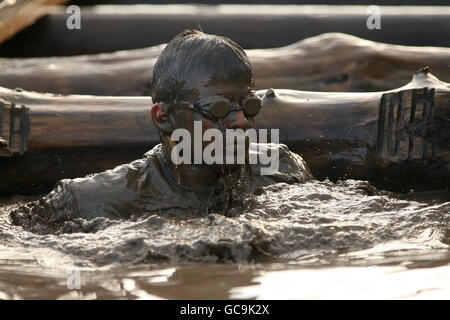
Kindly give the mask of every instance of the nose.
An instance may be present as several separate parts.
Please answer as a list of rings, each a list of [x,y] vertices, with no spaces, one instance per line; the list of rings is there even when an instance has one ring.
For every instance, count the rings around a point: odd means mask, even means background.
[[[245,130],[251,128],[251,123],[250,125],[249,121],[242,110],[235,110],[237,111],[232,111],[224,120],[224,124],[225,128],[230,129],[240,129],[238,128]]]

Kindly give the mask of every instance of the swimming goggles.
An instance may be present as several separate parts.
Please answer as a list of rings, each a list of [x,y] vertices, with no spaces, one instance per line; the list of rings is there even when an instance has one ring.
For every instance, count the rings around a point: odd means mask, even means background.
[[[257,115],[260,111],[262,107],[262,100],[255,95],[251,95],[244,98],[238,106],[237,104],[232,102],[226,98],[222,96],[212,96],[202,99],[196,103],[192,104],[187,102],[179,102],[174,104],[182,108],[189,109],[197,111],[201,113],[209,118],[216,119],[225,118],[230,112],[234,111],[243,110],[244,114],[249,117],[253,117]]]

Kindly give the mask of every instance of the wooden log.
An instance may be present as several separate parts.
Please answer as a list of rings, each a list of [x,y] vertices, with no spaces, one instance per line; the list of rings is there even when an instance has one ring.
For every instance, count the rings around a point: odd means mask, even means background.
[[[3,136],[6,141],[12,141],[10,132],[21,130],[23,126],[28,127],[25,131],[28,151],[44,150],[48,148],[77,147],[94,147],[98,146],[122,144],[129,142],[136,143],[156,143],[159,139],[157,133],[150,120],[151,98],[141,97],[103,97],[74,95],[70,96],[53,95],[22,91],[14,91],[0,87],[0,98],[4,102],[0,107],[3,112]],[[9,147],[20,154],[20,141]],[[19,120],[23,117],[24,111],[28,114],[23,122]],[[11,109],[15,112],[15,122],[11,114]],[[16,129],[11,129],[12,123]]]
[[[83,96],[61,96],[9,90],[0,87],[0,113],[2,120],[0,136],[3,136],[3,142],[8,142],[8,147],[0,148],[0,194],[33,194],[45,192],[57,181],[65,177],[75,177],[101,171],[138,158],[153,146],[159,142],[156,130],[150,120],[151,99],[142,97],[105,97]],[[24,123],[26,135],[17,134],[11,139],[11,123],[15,123],[16,129],[21,129]],[[19,142],[26,138],[27,150],[21,155]],[[13,103],[16,116],[13,122],[10,112]],[[26,121],[20,121],[24,109],[28,114]]]
[[[51,12],[50,11],[48,6],[60,4],[67,2],[69,0],[5,0],[0,2],[0,43],[1,43],[12,37],[21,30],[31,25],[41,17]]]
[[[450,186],[450,84],[441,82],[425,69],[416,74],[410,83],[400,88],[384,92],[362,93],[326,93],[277,90],[264,94],[265,115],[255,120],[259,127],[272,128],[280,128],[281,140],[286,142],[290,148],[302,155],[317,178],[322,179],[329,178],[333,180],[349,178],[369,180],[376,185],[386,189],[407,192],[409,188],[420,189],[444,188],[448,190]]]
[[[398,89],[385,92],[359,93],[329,93],[283,90],[263,90],[257,92],[263,99],[263,110],[255,119],[258,128],[280,128],[280,140],[305,158],[317,178],[330,178],[334,180],[342,178],[368,179],[377,185],[390,189],[407,191],[411,188],[447,188],[450,184],[450,86],[424,71],[415,75],[412,82]],[[0,157],[0,171],[2,176],[0,193],[18,193],[45,191],[59,179],[77,177],[88,173],[97,172],[137,158],[160,140],[149,116],[151,102],[149,98],[135,97],[59,96],[26,92],[18,92],[1,88],[0,96],[4,104],[1,136],[6,141],[10,141],[7,111],[7,105],[24,106],[28,112],[28,129],[21,131],[26,133],[26,151],[20,156],[20,144],[10,145],[8,150],[16,154],[11,157]],[[403,106],[404,113],[399,111],[399,100]]]
[[[201,28],[206,32],[226,36],[236,41],[244,48],[270,48],[284,46],[306,38],[329,32],[341,32],[371,40],[401,45],[450,47],[450,31],[448,27],[450,16],[450,7],[437,7],[387,6],[381,8],[381,29],[372,30],[367,28],[367,6],[287,6],[267,5],[263,6],[239,5],[200,6],[196,5],[154,5],[120,6],[107,5],[83,8],[81,16],[81,30],[67,30],[66,25],[67,16],[65,7],[46,17],[14,38],[0,46],[0,56],[7,57],[54,56],[84,54],[89,54],[139,48],[166,43],[182,30],[186,28]]]
[[[343,34],[332,33],[306,39],[285,47],[270,49],[246,50],[254,70],[256,89],[279,88],[316,91],[381,91],[399,87],[408,82],[412,73],[427,64],[439,78],[450,82],[450,48],[428,47],[410,47],[378,43]],[[0,59],[0,86],[11,88],[21,87],[26,90],[67,94],[120,95],[149,95],[153,66],[163,47],[161,45],[148,48],[104,54],[69,57],[35,58],[23,59]]]

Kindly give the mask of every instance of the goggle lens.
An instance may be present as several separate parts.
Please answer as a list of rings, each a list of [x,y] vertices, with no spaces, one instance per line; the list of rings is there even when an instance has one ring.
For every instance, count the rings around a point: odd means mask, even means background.
[[[256,97],[251,97],[253,98],[247,98],[245,102],[244,101],[244,105],[243,109],[246,115],[252,117],[257,115],[260,111],[262,107],[262,103],[260,99]]]
[[[230,103],[227,101],[218,101],[214,103],[213,103],[208,113],[209,113],[216,118],[222,118],[226,116],[230,111]]]
[[[232,111],[241,109],[233,109],[230,101],[225,98],[221,97],[210,97],[208,103],[199,103],[194,106],[198,109],[209,116],[215,118],[223,118],[228,115]],[[246,116],[252,117],[258,114],[262,108],[262,104],[261,100],[257,97],[248,97],[244,99],[242,105],[242,109]],[[216,101],[210,101],[214,99]]]

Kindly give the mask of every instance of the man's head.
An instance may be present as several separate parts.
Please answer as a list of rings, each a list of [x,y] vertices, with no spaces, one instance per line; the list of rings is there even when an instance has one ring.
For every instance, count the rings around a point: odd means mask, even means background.
[[[259,110],[258,106],[252,109],[252,100],[255,96],[252,90],[253,82],[253,72],[247,56],[241,47],[230,39],[213,35],[209,35],[195,30],[186,30],[173,39],[162,52],[153,70],[152,91],[152,97],[155,104],[152,109],[153,120],[160,133],[163,144],[170,146],[170,134],[176,129],[186,129],[193,135],[194,131],[194,121],[201,121],[203,132],[212,127],[223,131],[227,129],[248,129],[254,127],[253,118]],[[224,101],[224,105],[228,107],[222,115],[215,117],[216,113],[200,112],[198,106],[208,105],[206,109],[211,108],[211,101],[221,101],[222,97]],[[198,108],[186,107],[190,105]],[[204,143],[204,149],[208,143]]]
[[[196,30],[187,30],[173,38],[162,52],[153,70],[152,89],[153,101],[171,103],[177,100],[196,102],[199,98],[201,87],[230,83],[251,87],[253,83],[253,74],[251,66],[245,53],[240,46],[228,38],[205,34]]]

